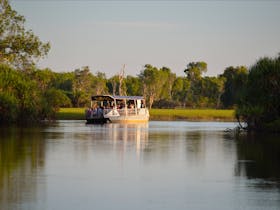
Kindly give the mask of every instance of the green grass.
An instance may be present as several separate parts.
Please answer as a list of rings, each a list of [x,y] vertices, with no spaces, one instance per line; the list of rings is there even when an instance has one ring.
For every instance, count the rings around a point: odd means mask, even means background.
[[[233,121],[235,120],[234,115],[234,110],[224,110],[218,109],[220,110],[214,109],[153,109],[151,110],[150,111],[151,119],[156,120],[208,120]]]
[[[85,119],[85,112],[86,108],[60,108],[59,112],[57,114],[57,119],[62,120],[81,120]]]
[[[151,109],[150,112],[150,119],[153,120],[197,120],[208,121],[212,120],[219,121],[233,121],[235,120],[234,115],[234,110],[227,110],[205,109]],[[62,120],[81,120],[85,119],[85,109],[87,108],[61,108],[58,114],[57,115],[57,119]]]

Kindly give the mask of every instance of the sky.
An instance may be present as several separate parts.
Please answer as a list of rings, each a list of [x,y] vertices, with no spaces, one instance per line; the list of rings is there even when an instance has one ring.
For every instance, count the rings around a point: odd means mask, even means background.
[[[265,56],[276,57],[280,51],[280,0],[252,0],[238,1],[222,0],[217,1],[211,0],[198,1],[184,0],[177,1],[171,0],[162,1],[158,0],[151,1],[145,0],[140,1],[132,0],[121,1],[113,0],[32,0],[9,0],[14,10],[26,17],[26,28],[31,30],[44,42],[50,41],[51,49],[47,57],[38,62],[39,68],[49,68],[56,72],[68,72],[88,65],[93,73],[104,72],[108,78],[119,73],[125,63],[125,75],[137,76],[143,69],[145,64],[150,64],[159,68],[168,67],[179,76],[183,76],[187,63],[203,61],[208,64],[207,76],[215,76],[222,74],[226,67],[243,65],[249,67],[255,63],[257,59]]]

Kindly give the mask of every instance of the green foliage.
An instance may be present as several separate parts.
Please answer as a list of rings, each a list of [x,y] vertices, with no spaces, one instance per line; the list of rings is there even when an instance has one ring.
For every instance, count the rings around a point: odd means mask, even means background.
[[[0,92],[0,123],[7,122],[11,122],[16,120],[18,113],[17,100],[14,96],[4,92]]]
[[[172,89],[172,93],[171,93],[173,101],[178,102],[182,105],[181,106],[185,107],[189,91],[190,87],[190,82],[187,78],[183,77],[177,77],[173,83]]]
[[[71,102],[69,98],[65,95],[63,91],[55,89],[56,88],[53,88],[49,89],[44,93],[42,114],[44,117],[45,118],[50,119],[54,119],[56,115],[56,114],[59,110],[60,107],[69,107],[71,106]]]
[[[200,62],[191,62],[187,65],[187,69],[184,70],[184,71],[186,74],[189,80],[194,81],[199,80],[202,76],[203,73],[207,72],[207,63],[202,61]]]
[[[138,77],[128,76],[127,77],[125,81],[127,89],[127,95],[132,95],[133,97],[133,95],[137,96],[138,95],[142,95],[142,85],[140,79]]]
[[[221,97],[221,103],[222,101],[224,107],[229,108],[231,108],[237,104],[240,98],[243,93],[243,90],[247,82],[248,72],[247,68],[243,66],[233,67],[231,66],[226,68],[224,72],[220,77],[224,77],[225,78],[225,82],[224,91]]]
[[[107,85],[106,87],[107,81],[105,73],[99,72],[96,73],[96,74],[91,77],[91,82],[92,92],[89,94],[93,95],[108,94],[108,89]]]
[[[159,69],[149,64],[146,64],[144,70],[140,73],[139,77],[141,80],[143,84],[143,94],[147,101],[148,106],[151,108],[155,100],[159,100],[164,86],[168,79],[168,73],[166,73],[166,69],[165,68]]]
[[[207,63],[203,62],[192,62],[187,65],[187,69],[184,70],[185,74],[186,72],[187,77],[190,82],[190,87],[188,95],[188,103],[193,107],[197,107],[202,104],[200,103],[203,99],[201,98],[202,94],[202,88],[203,90],[202,83],[202,74],[207,71]]]
[[[202,91],[201,95],[206,98],[205,101],[206,99],[205,107],[220,108],[220,99],[224,89],[225,78],[223,77],[206,77],[202,79]]]
[[[27,75],[21,72],[15,70],[5,65],[0,65],[0,94],[2,99],[0,108],[6,111],[0,113],[1,117],[0,118],[5,121],[20,121],[23,119],[28,121],[37,118],[38,111],[40,106],[39,103],[40,99],[40,95],[36,87],[36,83],[30,79]]]
[[[248,79],[244,92],[238,105],[236,114],[238,118],[244,120],[247,124],[248,130],[261,131],[271,130],[280,132],[279,122],[280,116],[280,57],[274,58],[269,58],[265,57],[258,60],[254,66],[252,66],[249,72]]]
[[[16,68],[23,70],[30,67],[30,66],[34,65],[34,61],[46,55],[50,48],[50,44],[48,43],[45,44],[41,42],[37,36],[35,36],[31,30],[27,30],[24,28],[25,18],[17,13],[15,10],[13,10],[9,4],[8,0],[0,0],[0,63],[5,63],[10,65]]]

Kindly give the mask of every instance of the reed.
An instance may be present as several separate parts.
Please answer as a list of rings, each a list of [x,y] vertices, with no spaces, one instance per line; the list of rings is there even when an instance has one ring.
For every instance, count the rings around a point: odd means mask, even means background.
[[[203,121],[235,121],[234,112],[234,110],[208,109],[151,109],[150,112],[150,119],[153,120],[189,120],[194,121],[198,120]],[[85,108],[61,108],[57,115],[57,119],[62,120],[81,120],[85,119]]]

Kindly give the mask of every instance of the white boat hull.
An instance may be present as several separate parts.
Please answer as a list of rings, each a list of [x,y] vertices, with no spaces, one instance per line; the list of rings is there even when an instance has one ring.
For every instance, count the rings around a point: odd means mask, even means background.
[[[125,122],[147,122],[149,119],[149,113],[148,109],[142,108],[144,109],[130,110],[113,110],[109,111],[106,115],[106,109],[105,111],[104,118],[108,118],[111,122],[118,122],[116,123]]]

